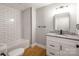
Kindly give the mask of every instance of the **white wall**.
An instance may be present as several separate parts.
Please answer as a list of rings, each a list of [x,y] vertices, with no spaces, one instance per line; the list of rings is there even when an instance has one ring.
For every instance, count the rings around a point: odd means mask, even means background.
[[[19,10],[15,9],[5,6],[0,5],[0,43],[5,43],[9,46],[8,47],[13,44],[11,43],[15,41],[16,41],[20,39],[21,39],[21,14],[20,16],[21,12]]]
[[[62,13],[66,13],[69,12],[70,14],[70,23],[71,21],[70,26],[70,30],[71,32],[75,32],[76,31],[75,27],[76,28],[75,24],[76,26],[76,4],[68,4],[69,6],[65,8],[59,9],[55,9],[61,6],[61,5],[65,5],[67,4],[62,4],[58,3],[60,4],[52,4],[45,7],[44,7],[37,9],[37,14],[36,25],[39,26],[46,26],[46,28],[38,28],[37,26],[36,31],[36,36],[37,34],[36,39],[37,43],[44,45],[46,45],[46,39],[45,34],[49,32],[49,31],[53,31],[53,16],[56,14]]]
[[[36,9],[31,7],[31,8],[26,9],[23,11],[22,12],[22,38],[27,40],[31,40],[30,41],[31,44],[35,43],[35,41],[36,37],[35,39],[36,31]]]
[[[36,8],[33,8],[32,6],[32,44],[36,43]]]
[[[77,3],[77,24],[79,24],[79,3]]]
[[[31,38],[31,11],[30,13],[31,9],[30,11],[31,8],[29,8],[23,11],[22,12],[22,21],[21,19],[22,23],[22,38],[26,40],[30,40]]]

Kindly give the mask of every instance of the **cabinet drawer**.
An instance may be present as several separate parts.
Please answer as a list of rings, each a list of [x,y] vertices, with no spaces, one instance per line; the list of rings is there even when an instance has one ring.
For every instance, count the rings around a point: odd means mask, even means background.
[[[59,55],[59,51],[57,50],[52,49],[48,49],[47,51],[47,55],[50,56],[58,56]]]
[[[64,47],[73,48],[79,48],[79,42],[70,40],[66,40],[64,38],[61,42],[61,43],[63,47],[64,49]]]
[[[60,50],[60,44],[58,42],[50,41],[51,40],[47,41],[47,48],[51,49]]]
[[[60,41],[62,38],[53,37],[47,36],[47,41],[49,41],[60,42]]]

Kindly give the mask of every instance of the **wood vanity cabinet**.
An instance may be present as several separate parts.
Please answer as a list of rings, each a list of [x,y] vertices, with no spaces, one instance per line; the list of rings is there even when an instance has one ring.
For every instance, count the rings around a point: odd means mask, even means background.
[[[79,54],[79,41],[72,40],[60,37],[47,36],[47,55],[50,56],[78,56]]]

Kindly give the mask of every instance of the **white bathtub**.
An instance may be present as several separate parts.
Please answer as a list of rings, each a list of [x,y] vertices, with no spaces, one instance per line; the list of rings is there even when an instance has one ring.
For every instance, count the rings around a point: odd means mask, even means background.
[[[22,48],[28,48],[29,46],[29,40],[25,40],[21,39],[23,40],[19,40],[12,42],[8,43],[7,46],[8,52],[15,49]]]

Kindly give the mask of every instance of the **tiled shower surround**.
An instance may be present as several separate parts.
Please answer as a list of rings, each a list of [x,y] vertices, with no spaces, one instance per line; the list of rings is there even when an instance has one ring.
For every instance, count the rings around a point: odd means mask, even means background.
[[[22,39],[21,38],[21,26],[20,21],[21,17],[20,19],[20,14],[21,12],[19,10],[11,8],[5,6],[1,6],[0,4],[0,43],[5,43],[9,45],[13,45],[11,43],[15,41],[16,40]]]

